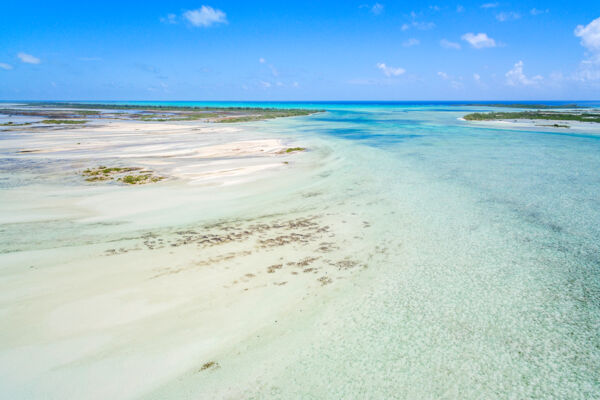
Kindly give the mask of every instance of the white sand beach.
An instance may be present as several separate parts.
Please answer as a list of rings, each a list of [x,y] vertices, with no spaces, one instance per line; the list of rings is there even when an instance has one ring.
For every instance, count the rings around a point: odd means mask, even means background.
[[[293,169],[311,169],[314,161],[308,153],[284,153],[293,143],[245,128],[197,123],[146,123],[118,121],[82,127],[16,133],[2,141],[2,151],[14,154],[21,161],[43,164],[53,175],[51,181],[3,192],[2,224],[41,226],[62,220],[74,233],[86,228],[85,236],[62,247],[61,233],[41,232],[32,236],[23,230],[20,238],[14,237],[14,250],[1,255],[0,306],[4,328],[0,336],[0,373],[3,389],[14,398],[136,398],[190,371],[219,368],[222,355],[276,324],[298,318],[332,286],[364,267],[338,244],[353,241],[363,222],[349,218],[340,231],[339,216],[313,215],[302,212],[281,214],[269,198],[263,211],[255,199],[246,204],[239,197],[263,196],[270,186],[282,193],[282,179],[289,181]],[[145,167],[167,179],[138,187],[114,182],[86,182],[80,171],[98,166]],[[251,216],[243,217],[244,210],[249,210]]]

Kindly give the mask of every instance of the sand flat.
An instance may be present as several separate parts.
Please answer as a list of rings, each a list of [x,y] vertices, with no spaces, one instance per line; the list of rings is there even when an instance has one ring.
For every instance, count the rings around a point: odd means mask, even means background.
[[[358,223],[349,216],[297,213],[277,214],[277,196],[265,201],[239,202],[238,197],[260,196],[294,187],[292,169],[284,160],[300,162],[304,154],[281,154],[289,146],[280,138],[247,129],[193,124],[119,122],[65,130],[59,133],[36,131],[3,141],[3,151],[13,151],[17,142],[20,148],[42,148],[42,153],[18,153],[19,161],[39,165],[40,184],[19,186],[0,195],[10,206],[0,211],[0,219],[14,230],[0,259],[4,267],[0,284],[0,313],[8,329],[0,333],[0,372],[3,387],[16,398],[134,398],[154,390],[212,361],[218,366],[224,354],[274,324],[297,317],[315,301],[363,267],[358,261],[348,261],[348,252],[332,242],[353,240]],[[146,167],[167,177],[167,181],[134,187],[108,182],[86,183],[79,172],[98,165]],[[349,220],[341,228],[340,218]],[[91,394],[88,383],[97,388]],[[264,210],[260,204],[272,204]],[[89,382],[73,385],[68,382]]]

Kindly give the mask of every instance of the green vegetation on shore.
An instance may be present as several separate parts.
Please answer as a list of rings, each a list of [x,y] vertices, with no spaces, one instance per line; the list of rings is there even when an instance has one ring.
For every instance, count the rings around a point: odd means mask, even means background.
[[[92,110],[78,110],[77,113],[83,115],[98,115],[102,113],[100,111]]]
[[[118,104],[50,102],[30,102],[25,104],[30,108],[1,109],[0,114],[31,116],[35,116],[47,118],[43,123],[65,124],[80,124],[84,122],[70,120],[74,118],[121,119],[154,122],[177,121],[187,121],[204,120],[208,122],[225,123],[247,122],[264,120],[283,117],[304,116],[323,111],[322,110],[249,107],[209,107],[187,106],[137,105]]]
[[[14,127],[31,125],[33,123],[31,122],[19,123],[15,123],[11,121],[8,122],[0,124],[0,126],[5,126]]]
[[[600,123],[600,113],[576,113],[554,112],[530,111],[524,111],[522,112],[499,112],[477,113],[468,114],[463,117],[465,120],[472,121],[484,121],[503,120],[520,119],[543,120],[574,121]]]
[[[485,107],[508,108],[535,109],[568,109],[589,108],[587,107],[581,106],[574,103],[560,105],[542,104],[515,103],[465,103],[463,104],[456,104],[459,106],[481,106]]]
[[[276,118],[298,116],[304,116],[312,114],[318,111],[313,110],[289,109],[261,109],[257,114],[238,116],[240,117],[225,117],[217,120],[214,122],[223,123],[248,122],[257,121]]]
[[[299,112],[304,113],[315,113],[323,110],[295,109],[271,108],[255,107],[211,107],[189,106],[172,106],[150,105],[132,105],[116,104],[94,103],[84,104],[86,103],[52,102],[31,102],[26,105],[43,108],[58,108],[91,109],[125,110],[170,111],[249,111],[266,112],[270,111],[283,112]]]

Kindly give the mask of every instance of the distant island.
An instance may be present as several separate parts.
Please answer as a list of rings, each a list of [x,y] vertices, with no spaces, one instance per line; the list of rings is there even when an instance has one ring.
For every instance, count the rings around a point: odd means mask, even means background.
[[[496,112],[474,113],[467,114],[463,118],[468,121],[486,121],[509,120],[534,120],[557,121],[572,121],[583,122],[600,123],[600,112],[574,112],[532,111],[525,111],[521,112]],[[567,126],[555,126],[558,127],[569,127]]]
[[[135,105],[92,103],[56,102],[21,102],[18,107],[14,106],[0,109],[0,114],[22,116],[43,117],[54,123],[78,123],[76,118],[99,119],[133,119],[143,121],[186,121],[203,120],[207,122],[224,123],[244,122],[257,121],[283,117],[304,116],[316,113],[323,110],[246,107],[208,107]]]
[[[534,109],[572,109],[587,108],[589,107],[579,105],[574,103],[558,105],[544,104],[539,103],[535,104],[525,103],[464,103],[462,104],[456,104],[459,106],[482,106],[486,107],[507,108]]]

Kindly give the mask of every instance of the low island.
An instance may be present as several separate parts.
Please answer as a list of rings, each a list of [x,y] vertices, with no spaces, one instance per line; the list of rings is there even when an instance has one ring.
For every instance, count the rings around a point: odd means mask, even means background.
[[[592,111],[543,111],[538,110],[534,111],[522,111],[500,112],[479,112],[467,114],[462,118],[467,121],[497,121],[514,122],[527,121],[535,123],[539,126],[558,128],[569,128],[572,126],[567,123],[600,123],[600,112]]]
[[[56,102],[31,102],[0,108],[0,115],[28,117],[41,117],[45,119],[38,123],[47,124],[84,124],[87,120],[118,119],[161,122],[170,121],[201,121],[219,123],[250,122],[284,117],[305,116],[320,112],[322,110],[304,109],[270,108],[250,107],[207,107],[185,106],[135,105],[91,103]],[[2,125],[6,126],[15,126],[19,125],[9,122]]]

